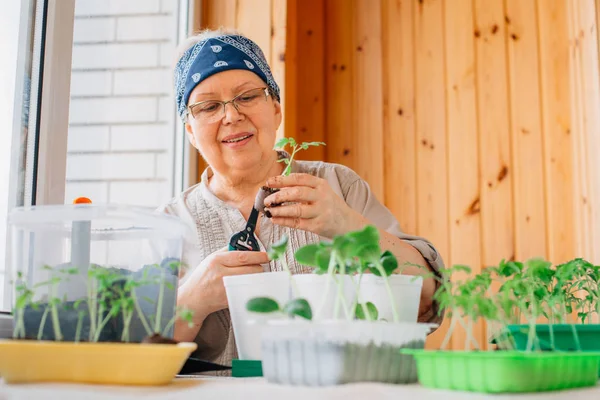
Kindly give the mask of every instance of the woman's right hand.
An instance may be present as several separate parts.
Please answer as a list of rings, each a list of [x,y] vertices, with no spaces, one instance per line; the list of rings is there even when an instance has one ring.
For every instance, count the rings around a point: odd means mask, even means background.
[[[261,264],[269,263],[267,252],[243,251],[229,251],[225,248],[213,253],[205,258],[178,289],[177,304],[193,310],[194,314],[193,318],[194,328],[188,328],[187,324],[176,323],[176,340],[183,341],[193,341],[206,317],[213,312],[229,307],[223,281],[224,276],[258,273],[264,272]]]

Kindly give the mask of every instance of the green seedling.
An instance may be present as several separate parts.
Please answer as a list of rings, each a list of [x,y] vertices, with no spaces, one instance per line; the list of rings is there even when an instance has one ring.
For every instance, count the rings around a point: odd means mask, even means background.
[[[299,298],[288,301],[282,309],[276,300],[268,297],[257,297],[249,300],[246,305],[246,309],[251,312],[264,314],[271,313],[283,313],[290,317],[290,318],[299,317],[303,318],[307,320],[312,320],[312,311],[309,303],[305,299]]]
[[[281,239],[281,240],[273,244],[267,253],[270,260],[278,261],[281,263],[283,270],[287,272],[290,279],[291,284],[292,288],[292,296],[294,297],[299,294],[297,286],[295,282],[292,278],[292,274],[290,269],[285,258],[285,253],[287,248],[288,242],[288,238],[285,234]]]
[[[188,323],[188,327],[194,327],[193,317],[194,311],[185,307],[177,307],[175,314],[171,319],[166,325],[162,333],[162,336],[166,336],[171,328],[174,324],[178,318]]]
[[[32,305],[33,301],[34,291],[27,286],[22,272],[20,270],[17,274],[17,281],[15,286],[16,298],[13,313],[15,317],[15,322],[13,330],[13,338],[25,338],[26,336],[24,320],[24,315],[26,307]]]
[[[293,136],[288,138],[283,138],[276,142],[274,149],[284,149],[288,144],[292,149],[289,159],[285,158],[277,161],[286,163],[286,167],[283,172],[282,175],[286,176],[290,175],[291,171],[292,163],[296,154],[297,153],[302,150],[306,150],[312,146],[318,146],[322,145],[325,146],[325,142],[309,142],[297,143]]]

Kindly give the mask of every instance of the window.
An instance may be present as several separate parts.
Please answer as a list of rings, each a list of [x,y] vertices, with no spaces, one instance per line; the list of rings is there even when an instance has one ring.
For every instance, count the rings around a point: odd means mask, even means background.
[[[71,203],[74,197],[87,196],[97,203],[120,203],[155,208],[188,185],[194,160],[176,116],[172,95],[172,68],[177,42],[188,35],[189,18],[193,13],[190,0],[24,0],[6,2],[0,15],[0,43],[3,56],[0,62],[0,132],[8,132],[0,136],[0,301],[0,311],[10,311],[12,301],[9,275],[5,270],[7,254],[7,215],[16,206]]]
[[[35,129],[35,113],[37,109],[37,90],[39,86],[39,65],[34,54],[40,50],[42,32],[39,19],[43,12],[43,1],[28,0],[6,2],[0,15],[0,42],[3,55],[0,65],[0,135],[0,258],[0,290],[9,282],[4,270],[6,255],[7,231],[7,217],[11,208],[24,205],[32,190],[32,180],[27,178],[27,163],[33,160],[27,158],[28,143],[33,151],[35,143],[31,138]],[[7,311],[9,306],[8,292],[3,290],[0,296],[0,311]]]
[[[93,202],[131,204],[155,208],[172,197],[174,190],[174,148],[176,128],[175,109],[172,93],[172,67],[178,35],[178,0],[149,0],[103,1],[76,0],[73,42],[65,202],[70,203],[75,197],[84,196],[91,198]]]

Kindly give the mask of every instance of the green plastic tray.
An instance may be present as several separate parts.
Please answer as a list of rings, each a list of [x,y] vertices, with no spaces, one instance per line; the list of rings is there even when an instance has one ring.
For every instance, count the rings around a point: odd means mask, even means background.
[[[565,324],[552,325],[552,330],[554,338],[554,344],[555,350],[570,351],[576,351],[577,347],[575,338],[572,327],[574,326],[580,343],[581,351],[600,351],[600,324],[577,324],[573,325]],[[528,335],[528,325],[508,325],[507,329],[512,335],[514,339],[516,350],[526,350]],[[552,350],[550,331],[550,326],[547,324],[536,324],[536,334],[540,342],[541,350]]]
[[[232,377],[263,377],[262,364],[260,360],[246,360],[232,359]]]
[[[598,379],[597,373],[600,362],[600,353],[550,352],[488,351],[440,351],[404,349],[400,352],[415,355],[419,382],[425,387],[485,393],[496,393],[511,392],[515,393],[536,392],[568,389],[595,385]]]

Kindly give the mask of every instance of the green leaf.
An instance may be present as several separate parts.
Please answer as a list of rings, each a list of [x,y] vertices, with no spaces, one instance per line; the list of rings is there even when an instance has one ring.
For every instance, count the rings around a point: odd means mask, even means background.
[[[368,243],[358,247],[358,249],[355,254],[358,258],[364,262],[371,263],[373,264],[379,260],[380,254],[380,248],[378,244]],[[371,266],[371,270],[377,269],[373,266]]]
[[[283,311],[291,317],[298,316],[304,318],[308,320],[312,320],[312,311],[310,305],[307,300],[301,298],[297,298],[288,302],[284,307]]]
[[[303,142],[303,145],[312,146],[318,146],[322,145],[325,146],[327,145],[323,142]]]
[[[321,250],[321,246],[318,244],[309,244],[300,248],[295,252],[294,256],[297,261],[301,264],[307,266],[318,267],[317,257],[317,253]]]
[[[357,244],[362,245],[372,244],[375,245],[379,245],[379,232],[377,228],[373,225],[367,225],[364,229],[357,231],[350,232],[346,235],[349,239],[354,240]]]
[[[293,137],[289,137],[291,138],[288,138],[288,142],[290,146],[295,147],[296,147],[297,143],[295,139]]]
[[[378,318],[378,311],[375,305],[371,302],[367,302],[365,305],[369,314],[370,315],[372,320],[377,320]],[[361,320],[368,320],[367,316],[365,315],[364,310],[361,304],[357,304],[355,311],[355,318]]]
[[[284,137],[277,141],[274,146],[274,149],[279,149],[283,148],[289,143],[289,139]]]
[[[271,260],[279,260],[285,253],[288,243],[288,237],[287,235],[283,235],[283,237],[277,242],[272,245],[268,252],[268,255]]]
[[[256,297],[249,300],[246,304],[246,309],[251,312],[262,313],[269,313],[274,312],[280,310],[279,305],[276,300],[268,297]]]
[[[147,296],[143,296],[140,298],[146,301],[151,304],[155,304],[155,300]]]
[[[300,146],[303,150],[307,150],[309,148],[308,144],[304,143],[303,142]]]
[[[356,243],[351,239],[343,235],[335,236],[333,240],[333,247],[341,258],[345,260],[352,258],[356,250]]]
[[[388,276],[392,275],[397,268],[398,268],[398,264],[397,259],[395,255],[389,251],[386,250],[382,255],[380,259],[380,263],[381,263],[386,274]],[[379,271],[378,270],[376,275],[378,275]]]
[[[317,258],[317,268],[322,271],[326,273],[328,272],[330,260],[331,260],[332,248],[322,247],[317,253],[316,260]]]

